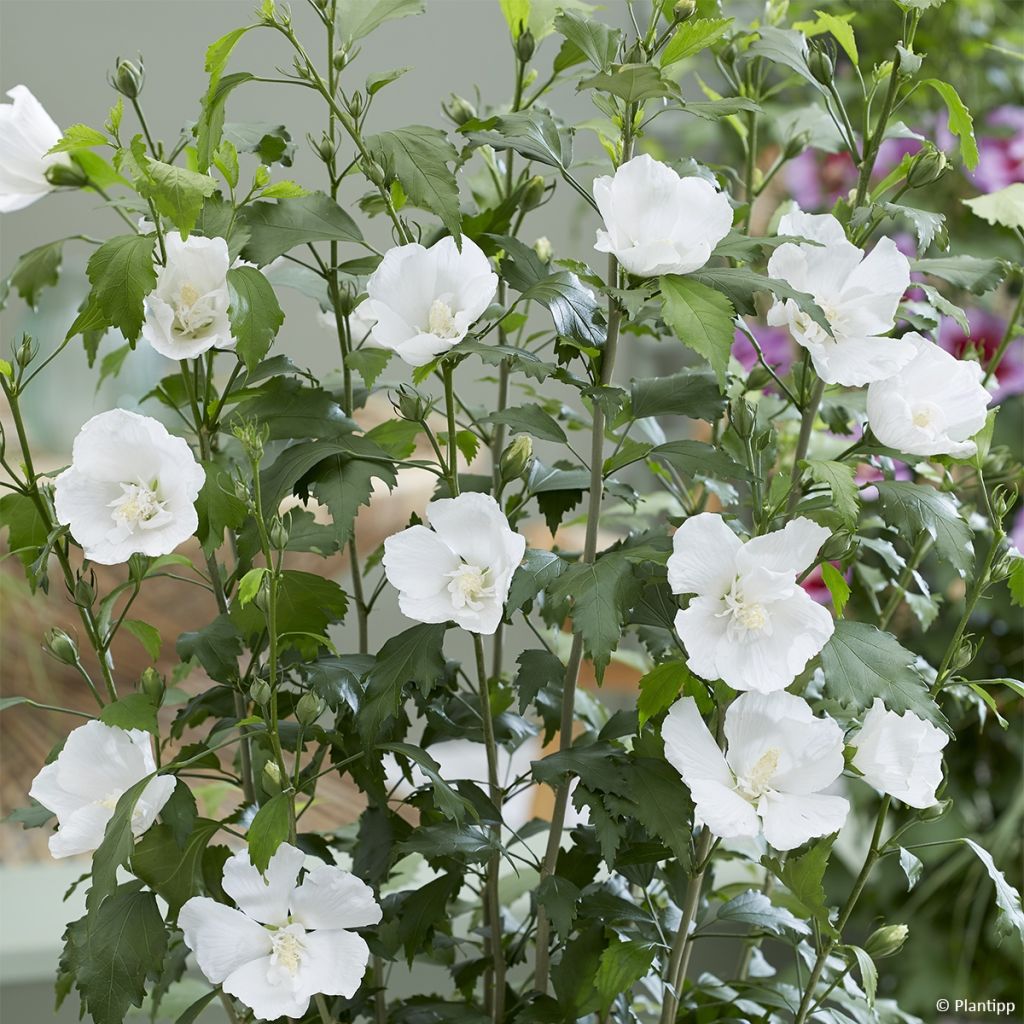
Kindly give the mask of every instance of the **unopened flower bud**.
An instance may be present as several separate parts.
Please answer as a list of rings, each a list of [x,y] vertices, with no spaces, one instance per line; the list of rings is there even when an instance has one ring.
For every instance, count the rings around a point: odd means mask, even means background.
[[[29,335],[23,334],[22,339],[14,354],[16,362],[23,368],[28,366],[35,358],[38,353],[38,343]]]
[[[850,539],[849,535],[842,533],[836,533],[829,537],[821,549],[821,553],[823,561],[840,561],[848,553],[850,546]]]
[[[354,91],[350,98],[348,105],[349,110],[353,117],[358,118],[363,109],[364,103],[363,95],[358,91]]]
[[[534,36],[530,30],[526,27],[517,38],[515,47],[517,56],[522,63],[527,63],[532,57],[534,53],[536,45]]]
[[[545,179],[539,175],[534,175],[527,183],[522,193],[521,206],[524,211],[532,210],[539,206],[543,199],[546,186]]]
[[[332,160],[335,154],[335,148],[328,136],[324,133],[318,141],[314,141],[312,137],[308,136],[311,146],[318,154],[323,162],[328,163]]]
[[[270,524],[269,537],[272,544],[277,550],[283,550],[287,547],[289,540],[289,530],[280,519],[276,519]]]
[[[90,607],[96,599],[95,578],[91,573],[91,579],[87,580],[80,576],[76,581],[74,589],[74,597],[75,603],[81,607]]]
[[[503,483],[508,483],[523,476],[533,459],[533,446],[532,439],[527,434],[517,434],[510,442],[500,456],[499,465],[500,476]]]
[[[87,185],[89,180],[87,175],[77,163],[53,163],[45,170],[45,177],[50,184],[60,187],[78,188]]]
[[[924,822],[937,820],[945,815],[951,806],[951,800],[942,800],[918,812],[918,817]]]
[[[134,99],[138,97],[142,91],[145,79],[144,65],[140,56],[137,64],[127,60],[117,59],[114,72],[109,79],[110,83],[115,90],[127,98]]]
[[[920,188],[933,183],[942,177],[948,167],[948,161],[944,152],[928,143],[914,158],[907,175],[907,184],[912,188]]]
[[[256,704],[262,706],[267,704],[271,697],[271,688],[266,680],[260,679],[256,679],[250,687],[249,694],[252,701]]]
[[[864,944],[865,951],[875,960],[896,954],[903,947],[909,934],[909,928],[904,924],[883,926],[870,935]]]
[[[824,50],[816,48],[810,52],[808,59],[808,66],[814,79],[822,85],[828,85],[833,80],[834,65],[832,59]]]
[[[263,767],[261,775],[261,784],[264,791],[269,795],[274,796],[280,793],[282,789],[282,777],[281,770],[275,761],[267,761]]]
[[[784,151],[784,159],[789,160],[793,159],[803,153],[808,147],[810,140],[810,133],[802,132],[790,139],[786,144]]]
[[[365,177],[374,185],[379,188],[385,187],[386,177],[383,167],[376,161],[372,159],[366,159],[360,162],[361,169]]]
[[[141,677],[140,684],[142,690],[154,705],[159,706],[162,700],[166,687],[163,677],[154,668],[150,667],[143,672]]]
[[[453,93],[441,104],[443,113],[456,125],[462,125],[477,117],[477,111],[472,103],[457,94]]]
[[[312,692],[306,692],[298,701],[295,712],[297,720],[304,726],[309,726],[315,723],[323,712],[326,705],[324,699]]]
[[[44,640],[46,649],[59,661],[67,665],[76,665],[80,659],[76,642],[68,633],[59,628],[51,628],[45,635]]]
[[[337,50],[332,57],[332,63],[335,70],[341,72],[347,64],[349,59],[347,51],[343,50]]]
[[[691,17],[695,12],[697,8],[696,0],[676,0],[673,9],[673,13],[676,21],[682,21]]]
[[[736,399],[731,403],[730,412],[730,421],[736,434],[744,440],[752,437],[756,422],[756,418],[753,408],[744,399]]]
[[[545,236],[541,236],[534,241],[533,250],[541,261],[545,263],[549,262],[553,255],[553,246],[549,239]]]
[[[413,422],[420,422],[425,419],[429,412],[429,405],[420,393],[412,386],[402,384],[392,395],[392,403],[403,419]]]
[[[960,645],[952,661],[952,668],[955,671],[968,667],[974,659],[976,651],[974,643],[969,640],[964,640]]]

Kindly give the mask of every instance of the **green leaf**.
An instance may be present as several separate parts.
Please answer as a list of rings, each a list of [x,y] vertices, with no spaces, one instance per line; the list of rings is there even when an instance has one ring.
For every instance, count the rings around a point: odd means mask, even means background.
[[[48,154],[73,151],[79,149],[106,145],[110,142],[105,134],[82,123],[78,123],[70,126],[65,130],[60,140],[48,150]]]
[[[811,928],[784,907],[774,905],[769,897],[763,893],[750,890],[741,893],[716,908],[712,912],[700,925],[698,931],[718,921],[730,921],[746,924],[777,936],[781,935],[788,931],[798,935],[810,934]]]
[[[160,657],[161,643],[161,637],[158,629],[150,624],[138,619],[127,619],[122,622],[122,627],[140,642],[152,660],[156,660]]]
[[[1018,557],[1011,560],[1009,574],[1007,580],[1011,605],[1018,607],[1024,607],[1024,558]]]
[[[877,992],[878,974],[877,968],[871,956],[862,948],[858,946],[847,946],[844,948],[851,953],[861,976],[861,980],[867,1003],[869,1009],[873,1009]]]
[[[176,1020],[174,1024],[196,1024],[205,1008],[219,996],[219,991],[214,989],[195,1000]]]
[[[729,299],[711,287],[681,276],[664,276],[659,280],[664,302],[662,314],[667,325],[682,342],[709,362],[720,382],[724,384],[735,331],[733,324],[735,312]]]
[[[222,682],[238,677],[237,660],[243,649],[243,637],[227,613],[222,614],[200,630],[181,634],[176,645],[177,654],[182,661],[197,660],[212,679]]]
[[[38,301],[40,294],[45,288],[58,284],[60,267],[62,260],[64,239],[38,246],[22,255],[18,260],[7,282],[9,286],[14,288],[29,306],[34,310],[38,308]]]
[[[634,379],[631,383],[631,405],[633,415],[637,418],[666,415],[677,415],[714,422],[723,414],[726,401],[712,373],[696,370],[688,370],[676,374],[645,379]]]
[[[598,348],[603,345],[605,338],[605,328],[595,320],[601,308],[594,293],[584,286],[576,274],[566,271],[559,271],[533,283],[521,293],[521,297],[538,302],[550,311],[557,333],[562,336],[575,338],[585,345]]]
[[[173,916],[186,901],[200,890],[202,878],[202,857],[211,839],[220,827],[218,822],[197,818],[183,848],[179,845],[170,826],[166,824],[159,824],[152,827],[142,836],[131,857],[132,873],[150,887],[168,903],[170,912]]]
[[[338,437],[350,433],[357,427],[344,413],[332,394],[318,387],[311,387],[293,377],[275,376],[256,388],[234,393],[230,400],[241,399],[228,417],[221,419],[221,431],[229,435],[234,427],[255,420],[266,431],[268,440]]]
[[[298,198],[307,196],[312,193],[292,180],[281,180],[266,187],[260,193],[261,199],[282,198]]]
[[[529,548],[526,552],[522,564],[517,568],[510,585],[506,606],[507,614],[520,610],[531,601],[568,568],[569,564],[555,552],[546,550]]]
[[[248,850],[252,864],[262,873],[266,871],[268,864],[280,845],[288,839],[291,820],[291,794],[282,792],[274,796],[260,807],[250,824],[247,834]]]
[[[829,861],[834,837],[826,837],[811,844],[806,852],[798,856],[790,855],[784,861],[767,857],[763,861],[768,870],[781,880],[792,896],[789,904],[793,910],[808,920],[816,922],[819,928],[826,934],[833,936],[838,934],[830,920],[827,900],[823,884],[824,874]]]
[[[41,518],[34,502],[27,495],[9,493],[0,498],[0,528],[8,528],[7,546],[8,552],[15,553],[27,571],[47,544],[48,532],[45,521]]]
[[[752,479],[750,472],[738,463],[722,448],[698,441],[683,440],[671,442],[655,447],[650,453],[651,458],[663,459],[685,476],[721,479],[746,480]]]
[[[841,616],[851,594],[851,589],[844,575],[830,562],[821,562],[822,579],[830,594],[835,611],[837,616]]]
[[[846,53],[855,66],[859,64],[859,57],[853,29],[850,22],[853,18],[853,14],[841,15],[835,15],[816,9],[817,20],[813,21],[800,22],[794,23],[793,28],[803,32],[808,38],[826,33],[830,33]]]
[[[240,607],[245,607],[256,597],[264,578],[269,570],[264,567],[257,567],[248,571],[239,582],[237,592],[237,599]]]
[[[65,933],[66,945],[62,963],[69,967],[85,1007],[95,1024],[121,1024],[131,1006],[141,1007],[145,994],[146,979],[163,961],[167,946],[167,935],[154,892],[141,891],[141,883],[131,882],[120,887],[101,905],[70,925]]]
[[[352,535],[356,517],[361,506],[370,506],[375,480],[382,481],[390,490],[397,485],[397,477],[393,468],[386,463],[372,462],[340,456],[333,456],[324,460],[303,478],[303,485],[309,488],[321,502],[327,505],[332,517],[331,528],[341,547],[347,544]]]
[[[366,679],[366,700],[359,717],[359,731],[365,740],[373,740],[378,736],[386,719],[395,715],[402,705],[404,688],[407,683],[415,683],[424,694],[443,678],[445,669],[443,647],[445,624],[419,624],[389,639],[380,650],[373,668]]]
[[[635,983],[646,976],[650,972],[656,950],[653,946],[645,946],[615,937],[602,951],[598,968],[595,978],[595,986],[599,999],[602,1012],[607,1012],[620,993],[629,992]]]
[[[650,64],[638,63],[613,65],[609,72],[602,72],[580,82],[579,89],[591,89],[611,94],[618,97],[628,104],[641,103],[649,99],[679,96],[679,86],[673,81],[663,78],[659,69]]]
[[[567,439],[563,430],[556,420],[535,403],[522,406],[509,408],[485,417],[486,422],[506,424],[513,433],[526,433],[543,440],[559,443],[564,443]]]
[[[812,480],[828,487],[831,493],[834,507],[846,525],[855,526],[859,513],[859,493],[854,468],[847,464],[833,461],[809,459],[803,463]]]
[[[471,806],[441,777],[441,765],[424,750],[412,744],[397,742],[380,745],[380,749],[387,750],[400,755],[414,762],[428,778],[433,789],[434,801],[439,812],[452,821],[461,822],[466,815],[467,809],[472,810]]]
[[[422,13],[425,9],[425,0],[340,0],[337,4],[337,22],[345,37],[350,43],[366,37],[382,24],[388,21]]]
[[[622,31],[610,27],[595,19],[582,17],[572,12],[561,12],[554,19],[554,28],[570,42],[575,45],[597,70],[604,71],[610,67],[614,60],[622,39]]]
[[[92,884],[87,895],[86,904],[91,913],[105,902],[117,887],[117,869],[127,863],[134,847],[132,823],[136,805],[142,794],[156,775],[155,771],[133,785],[118,798],[114,811],[104,830],[104,837],[92,858]]]
[[[679,25],[660,56],[660,63],[663,68],[694,55],[712,45],[728,31],[733,19],[711,18],[696,18],[684,22]]]
[[[280,307],[273,288],[260,271],[253,267],[237,267],[227,271],[227,281],[230,295],[229,316],[233,335],[237,340],[237,352],[250,372],[264,358],[284,320],[284,314]]]
[[[293,199],[281,199],[271,203],[259,201],[246,207],[242,219],[251,236],[241,251],[244,258],[262,267],[297,246],[317,241],[362,242],[362,234],[353,219],[333,200],[322,192],[315,192],[309,195]]]
[[[365,147],[383,168],[388,181],[398,180],[409,199],[415,204],[435,214],[458,242],[461,237],[461,220],[458,185],[453,172],[448,165],[456,161],[458,154],[445,132],[435,128],[415,125],[367,137]]]
[[[863,710],[870,706],[875,697],[880,697],[889,710],[899,713],[909,710],[943,729],[947,728],[945,720],[928,691],[927,685],[915,667],[916,656],[899,644],[895,637],[869,624],[841,619],[836,624],[834,633],[821,653],[826,695],[853,709]]]
[[[983,258],[967,255],[911,260],[911,271],[932,275],[977,295],[983,294],[997,287],[1006,277],[1009,269],[1006,261],[996,258]]]
[[[982,847],[971,839],[963,837],[960,841],[969,847],[983,864],[995,887],[996,901],[1000,916],[1000,926],[1014,929],[1020,938],[1024,940],[1024,912],[1019,891],[1008,882],[1003,872],[998,869],[991,855]]]
[[[540,110],[534,109],[529,111],[493,116],[484,120],[474,119],[460,126],[460,132],[477,145],[488,145],[497,150],[513,150],[528,159],[562,169],[569,168],[572,158],[572,138],[570,134],[561,130],[549,114]]]
[[[989,194],[963,200],[961,201],[970,208],[974,214],[991,224],[1009,228],[1024,229],[1024,182],[1016,182]]]
[[[658,715],[672,705],[692,675],[682,662],[668,662],[656,666],[639,680],[639,695],[637,703],[638,719],[638,729],[642,730],[645,723]]]
[[[213,195],[217,188],[217,183],[213,178],[190,170],[154,160],[148,160],[144,165],[145,179],[136,183],[143,195],[152,200],[160,213],[171,220],[178,229],[183,239],[187,237],[195,225],[206,198]]]
[[[385,87],[403,76],[413,68],[410,65],[385,72],[375,73],[368,75],[365,83],[365,88],[368,95],[372,96]]]
[[[203,467],[206,477],[196,503],[199,520],[197,535],[206,554],[212,554],[223,542],[225,529],[237,530],[243,526],[247,513],[246,503],[236,494],[230,475],[214,462],[204,462]]]
[[[802,33],[795,30],[761,26],[756,29],[760,38],[752,43],[747,50],[747,55],[751,57],[758,56],[788,68],[796,73],[819,92],[825,92],[824,87],[814,78],[808,66],[808,51],[806,39]]]
[[[936,552],[947,561],[964,577],[970,573],[975,559],[970,526],[960,517],[954,498],[930,486],[898,481],[882,481],[877,486],[885,520],[897,529],[908,543],[913,544],[923,531],[933,539]]]
[[[939,93],[947,108],[948,118],[947,126],[950,132],[959,139],[961,153],[966,167],[971,171],[978,165],[979,153],[974,133],[973,120],[969,110],[961,99],[957,91],[950,83],[934,79],[925,79],[921,84],[928,85]]]
[[[87,265],[87,275],[92,285],[92,294],[109,323],[120,330],[128,341],[133,342],[139,337],[144,317],[144,297],[156,287],[156,273],[153,261],[155,236],[131,234],[113,237],[101,245],[90,258]]]
[[[397,895],[396,919],[398,930],[398,937],[405,949],[410,965],[417,954],[430,947],[428,938],[437,926],[445,927],[448,922],[448,903],[460,886],[460,878],[452,875],[443,875],[432,881]]]
[[[899,852],[899,863],[907,879],[907,887],[908,891],[912,890],[920,879],[923,871],[923,863],[917,856],[907,849],[900,847]]]
[[[228,95],[235,86],[252,79],[253,75],[245,74],[229,76],[222,85],[221,78],[234,48],[240,40],[254,25],[235,29],[221,37],[207,48],[204,67],[209,76],[209,84],[203,100],[201,115],[195,127],[197,169],[203,173],[207,170],[220,143],[224,122],[224,109]]]
[[[573,922],[577,915],[577,903],[582,891],[569,880],[553,874],[542,879],[535,892],[537,906],[543,906],[558,935],[566,938],[571,932]]]

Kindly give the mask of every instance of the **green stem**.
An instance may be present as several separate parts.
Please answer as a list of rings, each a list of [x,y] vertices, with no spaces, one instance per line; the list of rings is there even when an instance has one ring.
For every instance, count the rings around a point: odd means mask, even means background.
[[[457,432],[453,380],[454,367],[450,361],[443,366],[443,373],[447,427],[447,436],[448,455],[447,462],[449,484],[452,498],[459,495]]]
[[[322,1024],[334,1024],[334,1019],[330,1012],[326,1001],[323,995],[318,993],[314,998],[318,1013]]]
[[[800,465],[807,453],[815,419],[817,415],[825,389],[825,382],[819,379],[816,383],[809,399],[803,410],[800,432],[795,452],[791,476],[791,485],[786,508],[787,517],[791,517],[797,508],[801,495],[801,480],[803,471]]]
[[[922,532],[918,538],[899,578],[896,582],[880,618],[879,625],[880,629],[886,630],[893,616],[902,602],[914,572],[932,546],[932,538],[926,533]]]
[[[881,113],[870,141],[865,140],[865,147],[861,163],[854,207],[860,207],[866,198],[875,161],[885,133],[898,89],[899,81],[900,53],[898,49],[894,53],[889,83]]]
[[[806,986],[797,1012],[794,1018],[794,1024],[804,1024],[811,1010],[815,989],[823,971],[829,956],[841,937],[843,930],[848,922],[873,868],[879,857],[879,847],[884,825],[891,801],[887,794],[882,799],[870,844],[866,857],[836,924],[836,938],[829,938],[820,949]]]
[[[500,820],[489,828],[495,847],[489,857],[484,880],[487,927],[487,951],[491,959],[488,979],[485,983],[488,1010],[495,1024],[503,1024],[504,1016],[506,966],[503,946],[499,887],[501,852],[501,825]],[[500,816],[503,796],[498,777],[497,748],[493,727],[493,718],[482,637],[474,632],[473,636],[479,686],[480,708],[487,762],[489,795]]]

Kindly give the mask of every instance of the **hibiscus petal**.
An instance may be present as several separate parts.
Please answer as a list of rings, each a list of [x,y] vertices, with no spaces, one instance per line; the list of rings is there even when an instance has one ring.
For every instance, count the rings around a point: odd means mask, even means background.
[[[910,283],[910,264],[906,256],[900,252],[891,238],[883,237],[850,275],[843,291],[844,304],[855,305],[871,313],[886,325],[882,330],[888,330],[892,326],[899,302]]]
[[[374,897],[373,890],[356,876],[334,865],[319,862],[308,873],[299,887],[291,895],[292,916],[307,928],[320,929],[347,929],[376,924],[381,920],[382,912]]]
[[[225,979],[222,987],[225,992],[236,997],[253,1011],[258,1020],[275,1021],[281,1017],[301,1019],[307,1011],[312,993],[305,993],[299,990],[296,978],[276,968],[268,955],[240,965]]]
[[[732,788],[713,781],[699,780],[690,787],[695,806],[695,823],[706,825],[715,836],[725,839],[758,836],[761,828],[755,808]]]
[[[355,933],[343,930],[320,930],[307,934],[304,938],[305,949],[299,967],[296,984],[300,992],[312,995],[316,993],[350,997],[357,991],[365,974],[369,958],[369,949],[363,938]]]
[[[674,621],[675,628],[686,649],[688,667],[701,678],[713,680],[719,677],[717,657],[719,648],[726,640],[728,620],[719,614],[724,604],[718,599],[697,597],[691,599],[688,607],[678,612]]]
[[[891,376],[897,372],[913,358],[915,348],[901,339],[876,337],[846,337],[839,343],[826,343],[810,350],[816,372],[826,383],[857,387]]]
[[[97,803],[82,806],[61,820],[59,829],[49,838],[48,845],[51,855],[58,859],[95,851],[100,845],[104,837],[106,827],[112,817],[114,808]]]
[[[799,847],[810,839],[831,834],[839,830],[844,823],[849,811],[849,802],[844,798],[827,795],[783,794],[767,794],[759,803],[758,812],[762,819],[764,835],[769,844],[779,851],[787,851]]]
[[[666,758],[676,769],[689,787],[699,781],[712,781],[726,787],[733,787],[733,777],[724,755],[712,736],[693,698],[684,697],[671,706],[662,727]]]
[[[667,561],[668,581],[674,594],[691,593],[719,597],[728,591],[736,573],[735,556],[743,544],[719,514],[701,513],[684,521],[673,537],[673,552]]]
[[[289,903],[300,870],[305,860],[305,853],[290,844],[282,843],[271,859],[263,876],[252,864],[247,850],[243,849],[230,857],[224,865],[222,885],[224,890],[247,916],[264,924],[282,925],[287,919]]]
[[[211,983],[218,985],[239,968],[270,953],[273,943],[268,931],[239,911],[220,904],[208,897],[193,897],[184,904],[178,915],[178,923],[183,932],[186,945],[194,952],[199,968]]]
[[[761,566],[774,572],[799,574],[809,567],[814,561],[820,548],[831,535],[829,530],[805,517],[797,517],[789,522],[784,528],[749,540],[743,545],[736,557],[737,567],[742,571],[755,566]]]
[[[525,539],[513,540],[517,535],[510,529],[507,519],[493,496],[476,492],[467,492],[454,499],[441,499],[430,503],[426,510],[426,517],[440,538],[467,563],[483,569],[507,566],[510,554],[514,557],[520,546],[525,552]],[[523,555],[521,551],[513,564],[517,564]]]
[[[455,571],[461,563],[458,555],[433,531],[422,525],[417,524],[387,538],[384,543],[383,565],[389,582],[402,593],[415,600],[432,599],[441,594],[449,605],[446,574]]]

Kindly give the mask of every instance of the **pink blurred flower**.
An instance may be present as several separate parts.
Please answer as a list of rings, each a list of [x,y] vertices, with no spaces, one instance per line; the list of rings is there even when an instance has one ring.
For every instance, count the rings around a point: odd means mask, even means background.
[[[821,565],[816,565],[800,583],[805,592],[818,604],[827,606],[831,604],[831,595],[824,581]],[[843,574],[848,584],[852,578],[852,570],[848,570]],[[831,565],[839,571],[840,565],[833,561]]]
[[[979,161],[977,168],[967,174],[982,193],[997,191],[1013,183],[1024,182],[1024,107],[1005,105],[997,108],[985,118],[986,127],[996,129],[992,135],[984,134],[978,139]]]
[[[968,358],[976,356],[986,366],[997,349],[1006,329],[1006,321],[1000,317],[983,309],[976,308],[966,311],[971,334],[967,335],[952,318],[944,318],[940,326],[937,339],[940,346],[958,358]],[[1009,345],[1004,354],[996,373],[996,385],[993,390],[993,401],[997,402],[1011,395],[1024,394],[1024,342],[1019,337]]]
[[[747,327],[755,336],[767,362],[779,376],[783,376],[790,371],[794,358],[794,349],[792,340],[787,330],[754,324],[747,321]],[[758,362],[757,352],[748,337],[741,330],[736,330],[732,350],[732,354],[748,373]]]

